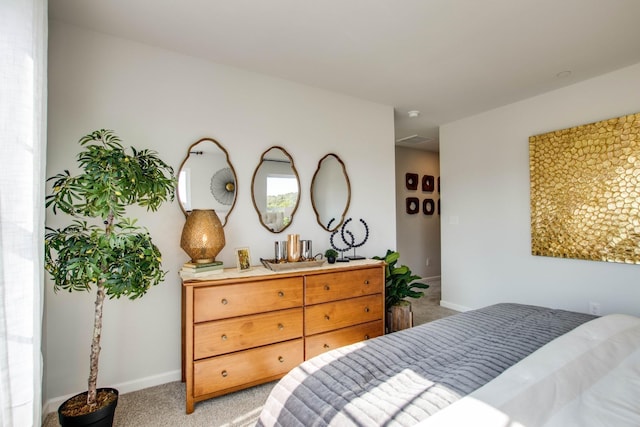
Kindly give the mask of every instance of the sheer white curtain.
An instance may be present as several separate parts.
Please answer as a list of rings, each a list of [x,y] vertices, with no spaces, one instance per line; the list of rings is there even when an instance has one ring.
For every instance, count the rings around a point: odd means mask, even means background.
[[[46,148],[46,67],[47,41],[47,0],[0,0],[0,426],[41,426],[42,406],[42,372],[41,339],[43,289],[43,261],[44,191]]]

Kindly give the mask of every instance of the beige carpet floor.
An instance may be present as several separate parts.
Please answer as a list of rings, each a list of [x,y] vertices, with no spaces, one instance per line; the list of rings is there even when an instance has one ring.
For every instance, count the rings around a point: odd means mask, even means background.
[[[270,391],[275,383],[268,383],[198,403],[193,414],[185,415],[185,385],[179,381],[166,384],[120,395],[114,421],[114,427],[159,427],[163,426],[180,427],[222,426],[230,427],[253,426]],[[417,300],[411,300],[414,319],[414,326],[448,316],[457,312],[438,306],[441,298],[440,281],[426,281],[431,287],[425,291],[425,296]],[[50,413],[44,418],[43,427],[59,427],[57,413]]]

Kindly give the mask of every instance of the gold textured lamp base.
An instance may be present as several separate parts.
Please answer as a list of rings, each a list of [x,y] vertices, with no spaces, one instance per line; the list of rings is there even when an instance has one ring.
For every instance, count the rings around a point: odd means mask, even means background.
[[[195,209],[187,217],[182,233],[180,246],[190,257],[192,262],[197,263],[207,263],[214,262],[215,258],[226,244],[224,230],[215,210],[201,210]]]

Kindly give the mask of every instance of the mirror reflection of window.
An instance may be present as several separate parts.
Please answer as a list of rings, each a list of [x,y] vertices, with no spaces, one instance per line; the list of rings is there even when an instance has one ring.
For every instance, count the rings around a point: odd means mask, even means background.
[[[254,173],[252,181],[252,197],[254,206],[259,216],[261,224],[271,232],[279,233],[286,229],[292,222],[299,203],[300,185],[298,176],[291,157],[282,147],[273,146],[263,153],[260,161]]]
[[[191,184],[190,185],[191,177],[191,172],[189,168],[185,168],[179,172],[178,188],[178,192],[179,200],[183,207],[187,211],[191,211],[191,190],[190,192]]]
[[[279,176],[273,175],[267,176],[266,201],[266,212],[271,213],[275,213],[277,218],[282,223],[276,224],[276,229],[282,229],[291,222],[291,215],[297,203],[299,190],[297,178],[293,175]]]

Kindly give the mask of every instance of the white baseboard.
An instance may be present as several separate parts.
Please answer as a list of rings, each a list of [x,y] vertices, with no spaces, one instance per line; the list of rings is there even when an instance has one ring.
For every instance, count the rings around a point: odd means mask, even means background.
[[[440,300],[440,306],[460,312],[464,312],[472,310],[471,308],[452,303],[442,300]]]
[[[159,385],[167,383],[181,380],[181,371],[177,370],[164,373],[135,380],[117,384],[105,386],[106,385],[99,385],[99,387],[111,387],[117,389],[121,395],[122,394],[131,392]],[[43,405],[43,419],[49,412],[57,412],[58,408],[63,402],[77,394],[83,391],[79,391],[77,392],[66,396],[62,396],[50,399]]]
[[[419,281],[429,281],[429,280],[433,281],[437,280],[441,280],[441,276],[437,275],[439,276],[424,277]]]

